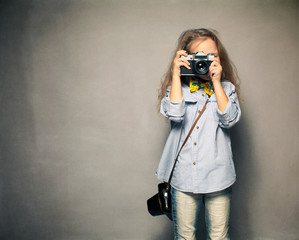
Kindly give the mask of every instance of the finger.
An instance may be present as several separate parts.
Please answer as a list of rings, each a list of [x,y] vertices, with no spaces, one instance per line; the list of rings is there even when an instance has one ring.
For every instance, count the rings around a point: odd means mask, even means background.
[[[213,78],[216,73],[212,71],[210,71],[209,75],[211,79]]]
[[[216,62],[220,63],[220,60],[219,56],[217,56],[213,58],[212,61],[218,61]]]
[[[181,57],[181,58],[178,59],[179,62],[183,62],[187,64],[188,65],[190,65],[190,62],[186,59]]]
[[[180,58],[183,54],[183,56],[187,56],[188,55],[186,51],[184,50],[179,50],[178,52],[177,50],[176,57],[176,58]]]
[[[210,65],[212,66],[209,67],[209,71],[221,71],[221,67],[217,66]]]
[[[185,68],[190,69],[192,68],[187,64],[182,62],[181,61],[180,67],[184,66]]]
[[[222,71],[220,69],[216,68],[213,68],[209,69],[209,72],[213,74],[220,74]]]
[[[221,63],[217,60],[214,60],[214,58],[210,66],[219,66],[220,64]]]
[[[217,66],[219,65],[218,61],[213,61],[210,66],[218,67]]]
[[[210,71],[214,69],[216,69],[220,71],[222,71],[222,66],[220,64],[216,63],[211,63],[210,67],[209,68]]]
[[[212,71],[219,71],[219,73],[222,69],[218,66],[210,66],[209,70]]]
[[[186,50],[179,50],[178,53],[182,55],[182,54],[187,55],[188,55]]]
[[[216,68],[212,69],[209,71],[209,74],[211,78],[216,76],[220,76],[221,74],[221,70],[220,70]]]
[[[192,68],[189,66],[190,64],[189,65],[184,62],[180,62],[179,65],[179,67],[183,66],[190,70]]]

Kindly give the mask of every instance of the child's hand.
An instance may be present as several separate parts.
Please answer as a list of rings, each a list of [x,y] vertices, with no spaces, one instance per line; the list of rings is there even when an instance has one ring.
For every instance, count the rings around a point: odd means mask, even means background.
[[[209,75],[211,79],[214,82],[212,83],[216,82],[220,82],[221,80],[222,71],[222,67],[221,65],[218,57],[215,57],[213,60],[213,61],[210,66],[209,71]]]
[[[187,56],[188,55],[186,51],[184,50],[180,50],[178,51],[177,52],[173,62],[172,68],[172,72],[173,76],[177,76],[180,77],[180,67],[183,66],[187,68],[187,69],[191,69],[189,65],[191,64],[186,59],[181,57],[183,54],[183,56]]]

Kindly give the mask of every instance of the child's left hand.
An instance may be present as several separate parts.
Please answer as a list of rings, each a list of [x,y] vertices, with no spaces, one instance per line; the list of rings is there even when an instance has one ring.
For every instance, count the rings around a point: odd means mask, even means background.
[[[220,59],[214,58],[213,61],[210,66],[209,71],[209,75],[210,79],[214,82],[212,83],[219,82],[221,81],[222,71],[222,67],[219,60]]]

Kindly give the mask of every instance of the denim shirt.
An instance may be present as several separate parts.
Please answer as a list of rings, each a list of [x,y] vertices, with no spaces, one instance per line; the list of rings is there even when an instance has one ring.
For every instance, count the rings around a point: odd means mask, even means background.
[[[215,93],[210,97],[205,110],[192,132],[181,152],[178,159],[171,182],[172,187],[180,191],[198,193],[209,193],[222,190],[232,185],[236,179],[236,175],[233,161],[229,131],[229,128],[239,121],[241,114],[239,103],[234,85],[226,81],[221,82],[229,101],[223,113],[218,108]],[[171,102],[169,98],[170,90],[170,86],[167,90],[167,93],[161,103],[160,112],[170,120],[170,132],[165,145],[156,174],[159,180],[167,182],[178,151],[200,111],[201,111],[208,96],[203,89],[195,92],[190,92],[189,86],[182,84],[183,99],[179,102]]]

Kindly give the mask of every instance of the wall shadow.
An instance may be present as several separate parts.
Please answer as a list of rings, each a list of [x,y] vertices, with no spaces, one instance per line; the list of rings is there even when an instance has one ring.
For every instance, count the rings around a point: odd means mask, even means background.
[[[252,239],[251,226],[250,211],[250,199],[252,199],[253,189],[253,184],[254,180],[258,177],[255,170],[252,159],[252,152],[253,150],[251,141],[250,130],[248,126],[246,108],[245,110],[243,105],[242,112],[242,117],[239,123],[231,129],[232,148],[234,156],[234,160],[237,176],[237,181],[233,186],[233,190],[230,229],[231,239]]]
[[[36,137],[34,117],[34,112],[29,94],[33,91],[28,88],[28,84],[32,79],[33,66],[32,65],[32,45],[30,33],[30,25],[29,20],[33,8],[32,4],[18,1],[1,1],[0,6],[0,29],[2,33],[0,37],[0,50],[1,54],[0,63],[1,74],[0,91],[0,110],[1,114],[0,121],[1,130],[0,139],[0,157],[1,161],[0,178],[0,194],[1,198],[0,205],[0,238],[4,240],[27,239],[55,239],[55,234],[59,234],[60,230],[64,226],[60,224],[66,218],[64,209],[66,206],[57,204],[57,202],[51,200],[51,194],[54,186],[51,178],[47,177],[47,169],[43,165],[43,159],[38,159],[39,151],[36,142]]]

